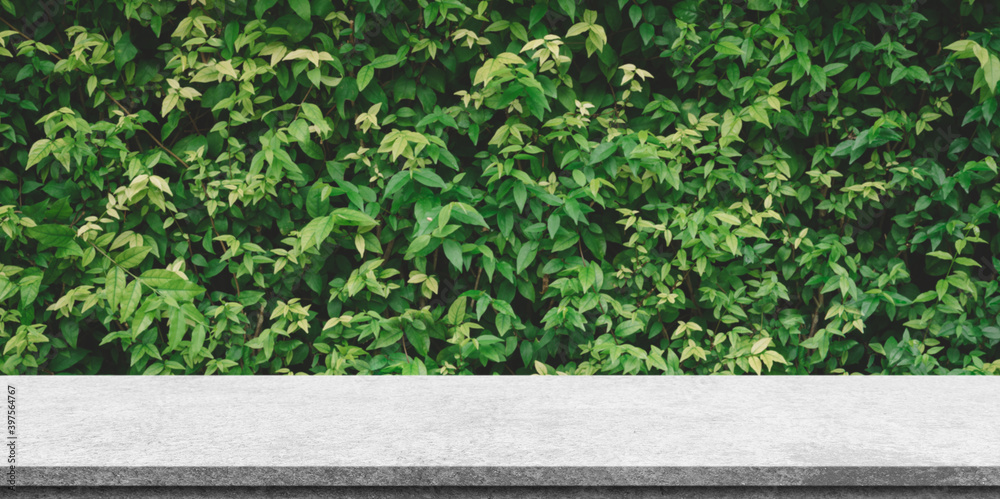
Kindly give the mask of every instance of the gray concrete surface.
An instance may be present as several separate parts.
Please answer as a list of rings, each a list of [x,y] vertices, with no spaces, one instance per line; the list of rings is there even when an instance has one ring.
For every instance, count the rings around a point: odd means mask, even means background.
[[[211,498],[234,499],[314,499],[322,498],[359,499],[596,499],[604,498],[627,499],[835,499],[848,498],[871,499],[975,499],[1000,497],[1000,488],[994,487],[224,487],[129,487],[125,489],[118,487],[33,487],[20,489],[12,496],[27,499],[66,499],[70,498],[103,499],[161,498],[192,499]]]
[[[674,486],[986,486],[1000,485],[1000,467],[980,468],[958,467],[874,467],[870,466],[818,467],[637,467],[624,466],[584,467],[543,466],[529,467],[394,466],[390,467],[139,467],[114,466],[110,467],[28,467],[18,471],[18,483],[27,485],[120,486],[434,486],[451,487],[469,486],[488,487],[519,486],[604,486],[627,487]]]
[[[939,485],[1000,486],[1000,377],[748,377],[285,377],[181,377],[15,376],[5,378],[16,389],[18,486],[65,485],[188,485],[514,486],[863,485]]]

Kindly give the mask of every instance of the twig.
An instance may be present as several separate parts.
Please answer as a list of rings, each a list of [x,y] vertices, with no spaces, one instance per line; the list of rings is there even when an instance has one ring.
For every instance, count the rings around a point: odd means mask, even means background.
[[[823,294],[821,292],[819,295],[817,307],[814,312],[812,316],[811,326],[810,331],[809,337],[811,338],[815,333],[818,322],[818,315],[824,304],[825,299]]]
[[[254,333],[251,339],[257,337],[261,331],[264,319],[264,315],[266,304],[266,299],[261,305],[258,315],[257,322]]]

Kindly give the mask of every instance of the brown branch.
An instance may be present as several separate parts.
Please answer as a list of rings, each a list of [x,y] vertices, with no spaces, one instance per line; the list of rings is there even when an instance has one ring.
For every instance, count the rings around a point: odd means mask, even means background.
[[[824,304],[825,299],[824,294],[820,293],[818,298],[818,302],[817,307],[812,315],[810,332],[809,337],[811,338],[815,333],[818,322],[818,316]]]
[[[302,108],[302,106],[310,94],[313,88],[314,87],[309,87],[303,99],[300,103],[298,108],[292,120],[293,121],[297,118]]]
[[[265,307],[267,302],[265,300],[261,305],[258,315],[257,322],[254,333],[251,339],[256,338],[259,334],[262,328],[264,317]]]
[[[395,237],[387,243],[386,247],[383,252],[382,259],[386,260],[392,249],[395,241]]]
[[[190,112],[187,112],[186,114],[195,130],[196,134],[199,135],[203,135],[200,131],[194,118],[192,117]]]

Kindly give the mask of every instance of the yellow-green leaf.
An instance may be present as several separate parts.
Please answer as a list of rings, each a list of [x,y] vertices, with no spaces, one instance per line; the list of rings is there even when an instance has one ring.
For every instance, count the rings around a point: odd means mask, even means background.
[[[751,349],[751,354],[754,355],[760,354],[762,352],[769,346],[772,340],[771,338],[767,337],[768,338],[763,338],[755,342]]]
[[[740,220],[735,216],[730,214],[724,213],[713,213],[713,215],[720,220],[731,225],[740,225]]]

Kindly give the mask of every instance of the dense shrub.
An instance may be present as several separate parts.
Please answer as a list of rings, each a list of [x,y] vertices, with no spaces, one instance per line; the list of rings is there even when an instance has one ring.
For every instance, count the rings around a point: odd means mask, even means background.
[[[991,2],[756,0],[465,1],[339,0],[0,0],[0,242],[0,333],[4,374],[367,373],[435,374],[996,373],[1000,370],[1000,260],[997,85],[1000,80],[1000,17]]]

